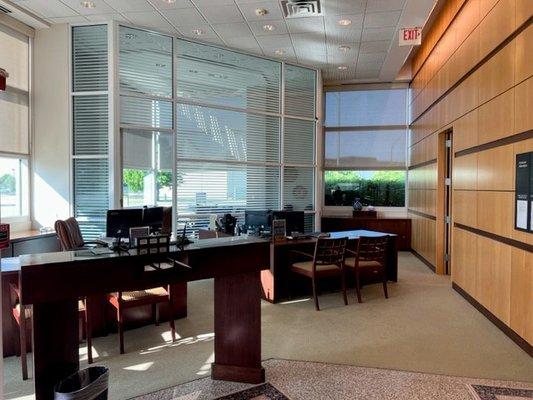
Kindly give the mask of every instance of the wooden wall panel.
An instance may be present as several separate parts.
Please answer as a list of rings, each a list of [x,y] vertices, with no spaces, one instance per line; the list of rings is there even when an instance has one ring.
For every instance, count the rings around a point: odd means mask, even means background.
[[[418,71],[414,78],[411,108],[413,136],[409,152],[420,162],[427,161],[430,154],[436,153],[438,135],[451,127],[453,131],[452,225],[459,224],[452,229],[452,280],[520,336],[533,345],[533,276],[532,255],[533,235],[514,229],[514,162],[516,154],[533,150],[533,140],[530,133],[533,128],[533,49],[533,0],[466,0],[445,5],[445,13],[424,37],[422,45],[412,64],[413,71]],[[441,231],[442,218],[430,219],[417,215],[412,234],[417,237],[415,249],[424,256],[441,259],[442,243],[428,243],[430,233],[437,239],[436,233]],[[429,182],[423,178],[428,171],[423,168],[415,173],[413,183],[415,190],[413,206],[421,212],[434,214],[440,197],[439,190],[429,190]],[[442,169],[440,157],[435,166]]]

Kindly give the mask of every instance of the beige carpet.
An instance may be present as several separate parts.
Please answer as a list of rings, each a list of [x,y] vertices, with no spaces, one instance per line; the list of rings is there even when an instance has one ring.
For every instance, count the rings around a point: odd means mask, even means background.
[[[212,399],[227,400],[321,400],[325,399],[404,400],[521,400],[533,398],[533,384],[488,380],[440,375],[342,365],[272,359],[264,362],[266,373],[267,383],[260,385],[247,385],[216,381],[206,378],[158,391],[138,397],[131,400],[208,400]]]
[[[449,278],[435,275],[410,253],[400,253],[399,283],[390,285],[389,300],[383,299],[380,285],[363,288],[363,304],[357,304],[354,292],[350,293],[349,306],[343,306],[340,293],[326,294],[320,297],[322,311],[316,312],[310,299],[302,299],[284,304],[273,305],[263,301],[263,357],[312,361],[470,377],[533,382],[533,360],[482,315],[451,289]],[[172,345],[166,343],[170,338],[167,323],[157,327],[152,326],[126,332],[125,337],[127,355],[119,356],[116,335],[94,339],[96,362],[106,364],[111,370],[110,399],[125,399],[210,375],[210,364],[213,360],[213,281],[202,281],[190,284],[189,297],[189,318],[175,321],[180,339]],[[5,395],[7,399],[31,399],[33,381],[21,382],[19,359],[12,357],[5,360]]]

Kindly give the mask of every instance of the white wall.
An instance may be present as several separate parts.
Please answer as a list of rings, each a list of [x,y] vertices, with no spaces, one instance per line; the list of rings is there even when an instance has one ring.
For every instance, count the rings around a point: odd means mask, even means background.
[[[33,196],[32,200],[34,229],[44,226],[52,226],[55,220],[68,217],[70,213],[70,157],[69,86],[69,26],[65,24],[60,24],[47,29],[37,30],[34,41],[33,54],[34,58],[33,85],[33,167]]]

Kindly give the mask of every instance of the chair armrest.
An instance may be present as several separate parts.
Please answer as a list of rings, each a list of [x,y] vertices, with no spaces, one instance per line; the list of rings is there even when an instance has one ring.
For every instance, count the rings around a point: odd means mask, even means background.
[[[301,251],[295,250],[291,250],[291,254],[292,253],[305,256],[312,259],[314,258],[314,256],[308,253],[303,252]]]

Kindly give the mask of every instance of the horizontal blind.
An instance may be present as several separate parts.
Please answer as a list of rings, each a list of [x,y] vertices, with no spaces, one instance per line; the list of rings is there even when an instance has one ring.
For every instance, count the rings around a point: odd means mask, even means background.
[[[229,106],[245,109],[276,113],[280,113],[280,93],[281,63],[211,46],[191,42],[184,40],[178,40],[177,55],[177,82],[178,98],[222,106]]]
[[[98,237],[105,232],[106,224],[106,215],[109,203],[109,186],[108,181],[109,171],[107,159],[74,159],[74,191],[75,195],[74,212],[74,216],[78,221],[83,234],[86,239]]]
[[[212,160],[279,163],[280,141],[280,121],[278,117],[225,110],[182,104],[177,105],[177,147],[178,157]]]
[[[173,61],[172,37],[137,29],[121,26],[119,30],[119,43],[120,47],[119,62],[120,90],[155,96],[171,98],[173,89],[172,79]]]
[[[284,169],[283,194],[283,208],[285,209],[297,211],[314,210],[314,168],[310,167],[286,167]]]
[[[72,71],[73,87],[73,92],[92,91],[105,91],[108,87],[108,50],[107,25],[91,25],[89,26],[77,26],[72,28],[72,47],[73,67]]]
[[[335,167],[342,167],[356,169],[405,169],[406,163],[406,129],[393,130],[357,131],[327,131],[325,143],[326,149],[326,166]]]
[[[316,71],[311,69],[285,64],[285,114],[289,115],[312,118],[315,118],[316,113],[315,109],[316,101]]]
[[[132,126],[173,129],[173,123],[172,102],[168,101],[156,100],[151,99],[126,96],[121,96],[120,101],[120,113],[121,125],[132,125]]]
[[[24,155],[29,154],[29,38],[0,24],[0,67],[6,70],[8,74],[6,91],[0,91],[0,152],[14,153]]]
[[[109,120],[108,115],[108,95],[89,95],[87,96],[75,96],[73,99],[73,118],[74,152],[75,155],[107,155],[108,149],[108,141],[109,129],[108,124]]]
[[[285,118],[284,125],[284,162],[291,164],[305,164],[312,165],[314,164],[315,144],[315,121],[309,121],[287,118]]]
[[[123,168],[138,169],[145,169],[172,170],[172,134],[167,132],[163,132],[140,130],[124,130],[122,134],[122,152]]]

